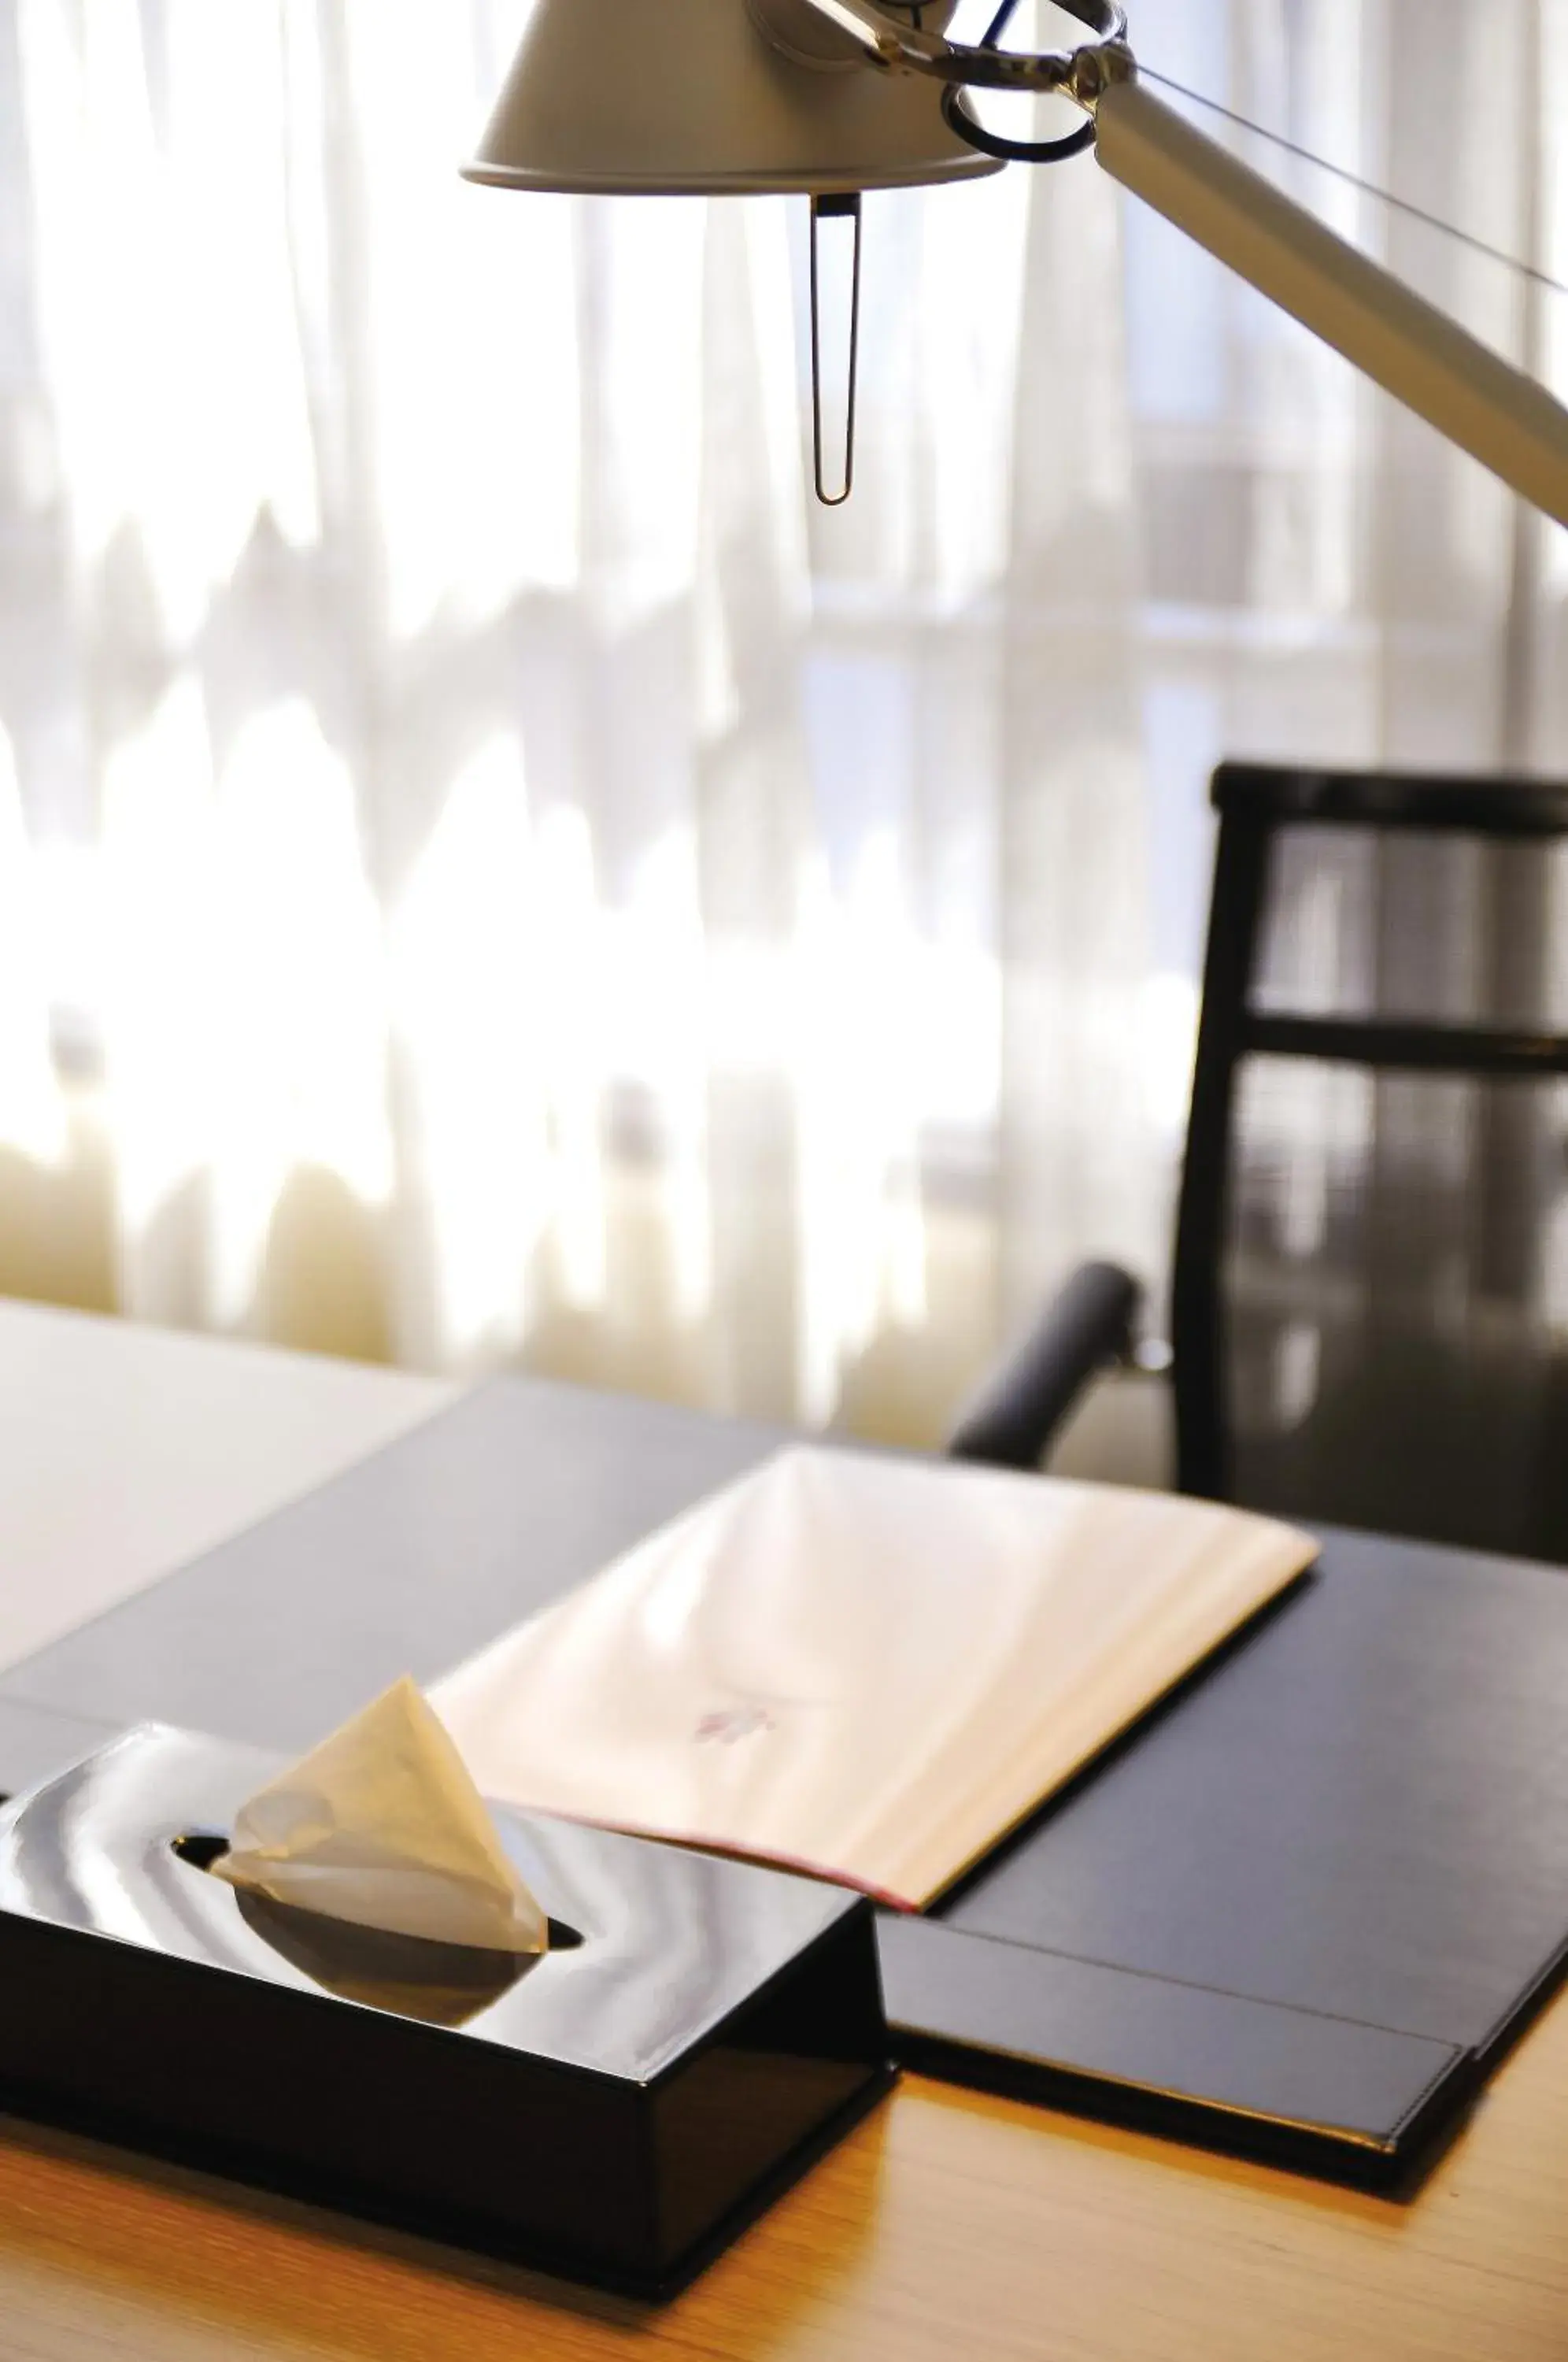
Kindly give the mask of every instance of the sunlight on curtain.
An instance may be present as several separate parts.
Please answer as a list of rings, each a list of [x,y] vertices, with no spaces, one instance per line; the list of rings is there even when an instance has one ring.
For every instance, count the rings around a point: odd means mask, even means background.
[[[516,1349],[527,1335],[533,1257],[562,1204],[574,1220],[578,1282],[590,1294],[602,1268],[602,1196],[591,1123],[602,1083],[602,1027],[595,1008],[602,972],[591,888],[569,834],[534,839],[520,748],[500,736],[476,754],[455,782],[402,898],[393,930],[393,999],[414,1107],[412,1130],[436,1263],[430,1358],[458,1363],[480,1351]]]
[[[178,642],[202,628],[207,595],[235,571],[263,507],[287,540],[309,544],[317,535],[315,480],[290,279],[285,159],[276,128],[286,98],[277,11],[251,6],[221,16],[194,0],[171,0],[161,15],[160,83],[154,90],[142,21],[134,9],[17,0],[14,29],[27,124],[35,266],[30,281],[76,556],[120,573],[120,595],[151,601],[147,629]]]
[[[448,10],[355,5],[340,11],[294,7],[294,50],[309,54],[312,19],[319,23],[316,71],[328,73],[335,117],[324,195],[335,265],[322,331],[359,383],[332,388],[351,424],[368,430],[364,491],[383,572],[384,622],[394,643],[410,644],[444,618],[473,627],[502,613],[521,589],[576,590],[581,579],[584,499],[579,294],[581,209],[558,197],[524,204],[489,204],[455,170],[479,123],[487,62],[521,11],[492,7],[495,44],[480,45]],[[645,377],[659,368],[660,348],[650,338],[638,358]],[[654,414],[668,425],[668,397]]]
[[[122,735],[104,765],[101,851],[105,955],[103,1010],[105,1062],[115,1107],[120,1209],[129,1253],[127,1304],[138,1310],[137,1259],[160,1215],[204,1175],[208,1152],[205,1087],[222,1054],[215,998],[205,986],[214,966],[213,917],[206,898],[213,826],[211,752],[198,685],[187,675],[176,679],[143,723]],[[187,1319],[200,1319],[206,1309],[204,1290],[178,1306]],[[161,1290],[146,1309],[160,1308]]]
[[[7,734],[0,728],[0,1149],[15,1149],[42,1166],[58,1165],[66,1150],[66,1129],[60,1087],[50,1061],[47,956],[40,932],[41,911],[36,880],[36,861],[29,845],[17,781],[14,751]]]
[[[199,896],[212,921],[208,956],[198,972],[208,1004],[208,1074],[182,1078],[204,1102],[212,1189],[213,1315],[224,1326],[240,1324],[255,1295],[271,1220],[290,1174],[304,1166],[337,1175],[362,1204],[384,1201],[393,1177],[385,1093],[381,921],[364,872],[351,777],[304,701],[293,698],[249,717],[237,734],[216,776],[212,870]],[[148,1039],[142,1053],[155,1064],[159,1044]]]
[[[127,1303],[156,1314],[240,1326],[255,1296],[272,1216],[289,1175],[303,1165],[335,1174],[367,1206],[386,1198],[392,1177],[384,1084],[380,923],[360,863],[351,783],[308,709],[295,701],[250,717],[221,763],[215,762],[197,683],[189,672],[176,679],[147,723],[122,741],[105,763],[101,863],[105,972],[102,1029],[118,1160]]]
[[[475,1370],[506,1360],[732,1408],[927,1440],[997,1342],[1084,1253],[1113,1253],[1158,1279],[1190,1052],[1209,848],[1206,772],[1223,753],[1568,766],[1567,546],[1181,239],[1123,202],[1091,162],[867,200],[858,483],[845,510],[810,510],[802,456],[804,206],[507,197],[456,177],[525,19],[527,0],[0,1],[0,524],[11,559],[0,583],[0,1140],[42,1166],[69,1153],[50,1034],[107,1142],[120,1303],[141,1314]],[[1136,33],[1149,61],[1562,272],[1568,261],[1568,179],[1549,127],[1568,100],[1562,0],[1140,0]],[[1310,170],[1260,150],[1255,160],[1498,341],[1562,371],[1564,313]]]

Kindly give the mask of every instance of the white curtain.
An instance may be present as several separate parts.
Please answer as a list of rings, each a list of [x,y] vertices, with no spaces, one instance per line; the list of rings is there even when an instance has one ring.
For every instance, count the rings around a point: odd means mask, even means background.
[[[867,202],[860,469],[846,509],[813,511],[801,458],[801,210],[778,202],[604,202],[503,196],[456,178],[526,13],[525,0],[0,0],[0,1279],[165,1319],[469,1371],[510,1361],[732,1408],[926,1438],[1001,1338],[1083,1253],[1113,1253],[1158,1281],[1189,1045],[1208,856],[1204,778],[1224,752],[1568,768],[1565,543],[1112,189],[1090,161]],[[1133,30],[1150,63],[1568,277],[1568,182],[1547,131],[1568,118],[1566,0],[1142,0]],[[1543,373],[1565,374],[1568,304],[1263,149],[1256,160]]]

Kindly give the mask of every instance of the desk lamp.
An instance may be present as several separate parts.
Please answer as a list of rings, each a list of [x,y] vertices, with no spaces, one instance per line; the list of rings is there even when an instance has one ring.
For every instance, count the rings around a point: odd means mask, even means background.
[[[1070,52],[1019,53],[999,45],[1017,0],[1007,0],[977,45],[946,38],[956,0],[539,0],[467,178],[517,189],[639,194],[802,193],[812,198],[813,436],[817,494],[831,504],[846,496],[852,478],[855,338],[859,287],[859,192],[964,179],[1015,160],[1052,161],[1092,145],[1102,167],[1549,516],[1568,524],[1568,413],[1551,395],[1173,112],[1141,80],[1118,0],[1055,0],[1098,37]],[[823,484],[817,257],[819,222],[837,215],[853,219],[849,371],[842,490],[830,494]],[[1074,101],[1088,119],[1062,138],[1033,142],[1000,137],[976,115],[971,93],[1048,94]]]

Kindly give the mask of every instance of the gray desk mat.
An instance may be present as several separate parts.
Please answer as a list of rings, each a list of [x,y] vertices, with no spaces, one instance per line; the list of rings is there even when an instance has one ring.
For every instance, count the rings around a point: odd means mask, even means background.
[[[659,1525],[788,1441],[782,1431],[565,1385],[507,1377],[482,1385],[320,1487],[0,1674],[0,1790],[15,1786],[6,1710],[13,1705],[120,1726],[149,1718],[277,1749],[304,1749],[404,1672],[426,1683],[597,1569]]]
[[[930,1920],[884,1927],[888,2004],[907,2057],[939,2072],[1026,2092],[1374,2184],[1397,2180],[1458,2107],[1559,1970],[1568,1944],[1568,1582],[1555,1571],[1364,1536],[1328,1533],[1319,1573],[997,1854]],[[281,1749],[302,1749],[403,1670],[430,1679],[786,1439],[779,1431],[538,1381],[495,1380],[320,1489],[0,1676],[0,1790],[35,1779],[125,1723],[152,1717]]]

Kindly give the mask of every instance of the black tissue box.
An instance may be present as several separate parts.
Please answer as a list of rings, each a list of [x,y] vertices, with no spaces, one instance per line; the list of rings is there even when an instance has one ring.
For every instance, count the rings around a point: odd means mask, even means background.
[[[0,1811],[0,2100],[9,2108],[579,2277],[649,2294],[678,2285],[875,2098],[889,2080],[871,1905],[841,1889],[748,1864],[497,1806],[502,1840],[551,1919],[551,1948],[535,1961],[382,1935],[240,1894],[206,1871],[240,1803],[281,1768],[271,1755],[161,1727],[142,1727]]]

